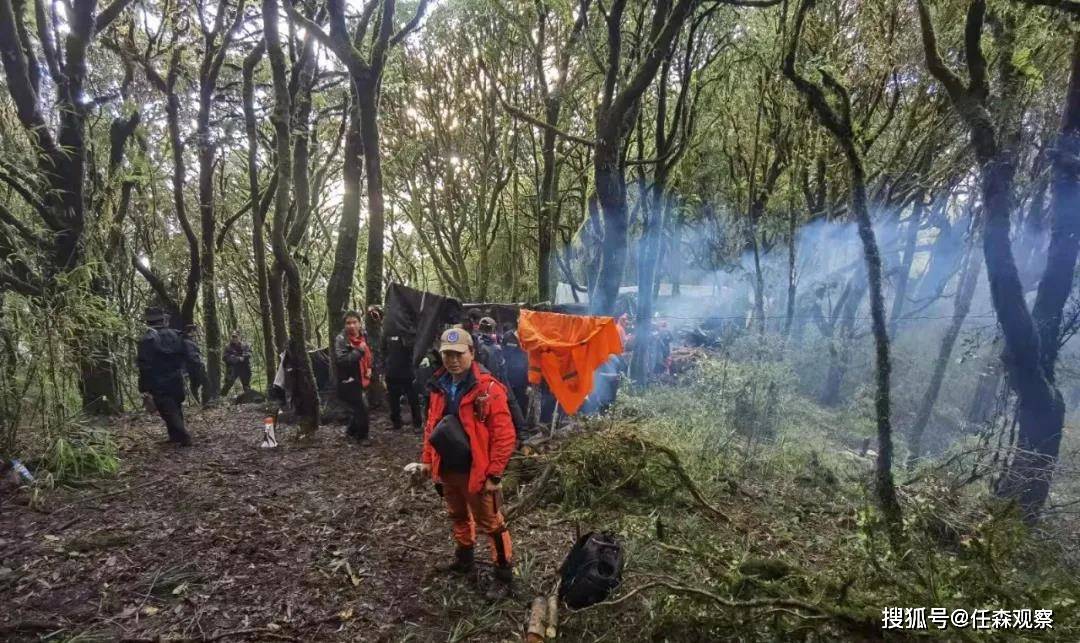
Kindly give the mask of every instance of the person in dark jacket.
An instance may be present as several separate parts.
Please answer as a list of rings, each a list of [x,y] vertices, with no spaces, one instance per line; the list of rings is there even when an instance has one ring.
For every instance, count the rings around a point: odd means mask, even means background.
[[[359,313],[350,310],[344,317],[344,329],[335,339],[333,349],[337,381],[337,394],[340,401],[349,407],[352,413],[346,431],[347,435],[362,445],[368,443],[369,429],[369,419],[364,393],[370,381],[371,373],[371,353],[362,329],[362,319]]]
[[[138,388],[144,397],[152,398],[154,404],[166,425],[169,441],[184,446],[190,446],[191,438],[185,427],[182,406],[185,399],[184,372],[193,372],[203,367],[201,356],[193,349],[194,342],[187,341],[175,330],[168,327],[168,315],[159,308],[148,308],[145,315],[147,330],[139,341],[137,350]]]
[[[401,397],[406,397],[410,410],[410,418],[413,426],[418,429],[422,428],[422,417],[418,392],[415,387],[415,371],[412,361],[413,346],[405,341],[404,336],[383,334],[382,351],[392,427],[399,431],[403,426],[401,414]]]
[[[234,330],[231,335],[230,342],[226,346],[224,352],[224,358],[227,368],[225,384],[221,393],[222,397],[226,397],[234,382],[239,378],[244,394],[249,391],[252,374],[251,365],[251,348],[248,343],[243,342],[239,330]]]
[[[207,376],[205,366],[202,360],[201,353],[198,342],[199,341],[198,326],[194,324],[187,324],[184,329],[182,336],[187,350],[198,356],[198,360],[189,364],[187,372],[192,396],[198,403],[205,404],[206,386],[206,380]]]
[[[476,360],[483,366],[500,382],[508,388],[508,404],[518,438],[522,436],[527,427],[527,423],[519,401],[510,386],[505,358],[496,333],[496,323],[491,317],[483,317],[478,324],[478,332],[474,337],[476,344]]]
[[[421,402],[424,417],[426,420],[427,414],[427,404],[429,400],[427,393],[427,385],[433,374],[442,367],[441,358],[436,344],[426,354],[416,369],[416,377],[414,385],[414,389],[419,397]]]
[[[508,386],[518,404],[523,408],[528,406],[528,358],[526,352],[521,349],[519,340],[515,331],[511,330],[503,335],[502,349]]]

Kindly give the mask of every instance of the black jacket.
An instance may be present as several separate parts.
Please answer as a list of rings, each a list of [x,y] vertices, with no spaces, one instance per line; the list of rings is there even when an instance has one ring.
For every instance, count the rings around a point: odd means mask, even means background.
[[[233,366],[241,364],[245,362],[249,362],[251,358],[251,348],[249,344],[243,342],[236,344],[230,341],[226,346],[224,352],[224,360],[228,365]]]
[[[528,386],[528,356],[518,345],[507,344],[502,347],[502,353],[505,363],[507,383],[511,388],[523,388]]]
[[[478,334],[474,338],[474,343],[476,347],[476,358],[494,377],[504,384],[508,384],[507,377],[506,365],[501,346],[498,345],[490,335]]]
[[[169,396],[182,402],[185,397],[183,371],[202,372],[202,360],[194,343],[186,340],[174,329],[164,329],[148,329],[139,342],[137,352],[137,363],[139,371],[138,384],[139,391],[159,395]]]
[[[353,346],[347,338],[343,331],[334,339],[333,353],[338,383],[344,383],[352,379],[359,385],[359,362],[364,356],[364,350]]]
[[[382,352],[385,365],[384,373],[388,381],[412,381],[416,378],[412,360],[413,348],[404,335],[393,335],[384,332],[382,340]]]

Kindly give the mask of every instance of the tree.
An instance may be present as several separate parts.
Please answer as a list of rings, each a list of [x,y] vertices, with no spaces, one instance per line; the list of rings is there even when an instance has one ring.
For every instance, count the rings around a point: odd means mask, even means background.
[[[319,426],[320,404],[314,375],[306,346],[306,325],[303,307],[304,299],[299,269],[286,244],[286,219],[288,215],[290,190],[292,186],[291,104],[285,59],[278,30],[279,13],[277,0],[262,0],[262,10],[266,49],[271,65],[274,95],[274,109],[271,118],[274,127],[277,168],[277,179],[271,237],[271,243],[275,259],[283,268],[287,291],[288,333],[286,360],[293,371],[294,385],[294,402],[302,434],[310,434]]]
[[[363,151],[367,183],[367,244],[365,278],[365,301],[368,306],[380,304],[383,299],[385,213],[383,188],[382,157],[378,121],[378,108],[380,88],[389,50],[400,42],[417,27],[430,0],[420,0],[416,13],[398,32],[393,31],[396,0],[367,0],[362,10],[354,33],[350,34],[345,15],[345,3],[341,0],[328,0],[327,7],[330,21],[328,33],[287,3],[290,16],[337,57],[347,70],[354,88],[359,130],[359,146]],[[335,287],[333,292],[328,291],[328,313],[330,324],[336,324],[344,312],[344,305],[348,298],[348,290],[343,288],[344,283],[351,284],[351,276],[355,269],[355,246],[343,248],[335,253],[335,275],[331,281]],[[350,212],[343,212],[343,225],[347,227],[338,243],[349,243],[354,218],[359,219],[359,201],[349,200]],[[378,358],[381,322],[378,318],[368,315],[367,328],[370,345]],[[377,9],[380,13],[369,54],[364,55],[363,46],[371,20]],[[358,159],[348,157],[358,149],[354,133],[351,145],[347,144],[346,157],[351,177],[358,168]]]
[[[1033,309],[1029,310],[1013,253],[1010,233],[1017,151],[1009,138],[998,133],[991,113],[988,69],[981,42],[987,10],[985,0],[973,0],[968,9],[964,31],[964,54],[968,78],[966,82],[941,58],[930,12],[923,0],[917,0],[919,20],[927,69],[944,87],[958,115],[967,126],[978,165],[983,222],[983,248],[992,301],[1004,339],[1003,363],[1009,382],[1017,396],[1018,448],[997,492],[1018,501],[1026,520],[1036,520],[1049,494],[1050,482],[1060,446],[1065,408],[1063,399],[1053,380],[1061,316],[1075,269],[1080,232],[1075,214],[1077,174],[1066,152],[1055,160],[1050,248]],[[1059,150],[1074,150],[1080,130],[1080,46],[1074,46],[1070,78],[1062,122]],[[1011,31],[1000,34],[1006,53],[1011,52]],[[1005,76],[1006,101],[1013,80]],[[998,54],[1010,64],[1012,55]]]
[[[804,78],[796,68],[797,54],[805,20],[814,0],[803,0],[797,10],[791,43],[785,56],[783,70],[785,75],[806,99],[823,127],[830,133],[843,152],[850,175],[850,209],[856,221],[865,259],[870,300],[870,307],[875,348],[876,380],[875,406],[878,444],[875,481],[877,500],[888,525],[894,550],[899,552],[903,529],[901,509],[896,494],[892,474],[892,455],[889,340],[885,321],[881,260],[868,208],[866,189],[866,175],[851,116],[852,108],[850,96],[846,88],[824,69],[820,70],[824,88]],[[839,106],[830,105],[824,89],[831,91]]]
[[[604,235],[599,272],[595,289],[590,295],[590,308],[594,314],[612,314],[622,281],[627,251],[628,214],[624,151],[625,140],[637,117],[641,98],[657,74],[675,39],[696,5],[695,0],[659,0],[653,13],[650,29],[640,61],[621,86],[619,82],[622,65],[623,16],[627,0],[614,0],[610,10],[603,16],[607,29],[607,55],[601,99],[595,118],[596,143],[593,156],[594,179],[603,222]]]
[[[68,31],[63,48],[57,47],[46,19],[46,7],[39,5],[36,17],[41,58],[45,59],[50,85],[56,89],[57,126],[54,133],[42,112],[42,69],[25,21],[25,3],[0,0],[0,50],[8,92],[15,106],[17,117],[33,149],[35,175],[22,177],[6,176],[4,182],[24,188],[18,191],[48,232],[49,239],[24,225],[2,207],[0,217],[15,230],[20,240],[0,238],[0,258],[8,265],[0,270],[0,290],[12,290],[37,299],[48,295],[60,278],[83,266],[85,258],[85,234],[88,224],[85,190],[87,148],[85,135],[87,115],[96,102],[86,96],[87,56],[96,35],[108,28],[132,1],[116,0],[98,13],[96,0],[76,0],[69,5]],[[115,371],[110,364],[107,347],[89,346],[82,372],[81,390],[85,404],[107,412],[119,409]],[[15,253],[16,243],[28,243],[33,253],[43,255],[42,269],[36,270]],[[113,398],[100,405],[100,393]],[[36,195],[29,187],[35,184],[42,190]],[[70,346],[76,354],[83,347]]]
[[[252,241],[253,257],[256,274],[256,287],[259,307],[265,367],[268,386],[273,381],[278,362],[271,323],[270,304],[264,233],[266,209],[260,206],[252,211]],[[258,154],[257,127],[254,100],[254,86],[253,77],[255,69],[265,52],[265,41],[260,41],[258,45],[245,57],[242,70],[242,92],[245,128],[247,140],[247,168],[250,200],[254,201],[259,193]],[[266,191],[267,197],[276,192],[276,174],[274,180]],[[268,197],[267,204],[271,203]]]
[[[668,117],[668,95],[673,59],[676,49],[672,49],[664,59],[658,77],[653,141],[654,155],[652,181],[642,203],[644,221],[638,262],[637,335],[639,343],[634,352],[631,363],[631,375],[638,384],[645,384],[652,361],[651,330],[661,248],[661,239],[670,208],[668,186],[671,177],[688,148],[693,135],[702,83],[694,80],[695,74],[702,74],[727,44],[723,41],[717,45],[702,44],[699,39],[700,31],[707,26],[713,12],[704,12],[692,21],[678,63],[678,88],[670,121]]]
[[[208,28],[204,5],[197,4],[203,39],[203,53],[198,76],[198,110],[196,120],[196,137],[198,154],[201,261],[202,306],[206,353],[207,379],[204,401],[211,401],[219,397],[221,382],[222,339],[217,307],[218,294],[215,272],[215,237],[217,230],[217,220],[215,211],[213,178],[219,142],[213,140],[210,123],[220,72],[233,37],[243,17],[245,0],[238,0],[231,18],[228,22],[228,0],[219,0],[213,18],[213,25]],[[252,204],[258,199],[252,194]]]

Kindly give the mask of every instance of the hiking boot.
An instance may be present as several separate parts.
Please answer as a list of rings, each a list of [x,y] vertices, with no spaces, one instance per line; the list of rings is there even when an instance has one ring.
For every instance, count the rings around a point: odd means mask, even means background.
[[[494,567],[492,577],[493,582],[486,592],[484,597],[488,600],[493,601],[505,600],[514,596],[513,579],[513,569],[509,566],[497,566]]]
[[[464,547],[458,546],[455,551],[455,557],[453,562],[446,565],[441,566],[439,570],[461,574],[466,574],[470,572],[474,569],[474,547]]]

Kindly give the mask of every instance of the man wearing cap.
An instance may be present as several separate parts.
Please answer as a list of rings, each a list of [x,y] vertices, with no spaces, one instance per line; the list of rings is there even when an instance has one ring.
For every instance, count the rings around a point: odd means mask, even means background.
[[[423,470],[430,473],[445,501],[452,523],[452,533],[457,546],[454,561],[448,569],[462,574],[473,570],[477,527],[488,535],[494,567],[494,584],[488,593],[490,599],[506,598],[512,591],[512,544],[502,513],[501,477],[508,463],[515,444],[515,433],[508,406],[506,388],[475,360],[473,339],[465,329],[450,328],[441,335],[439,349],[444,366],[434,373],[428,385],[429,400],[422,455]],[[468,444],[464,460],[457,454],[448,452],[439,434],[453,431],[463,432]]]
[[[187,341],[175,330],[168,327],[169,316],[159,308],[147,308],[145,318],[148,329],[139,342],[137,351],[138,379],[138,388],[145,398],[151,398],[166,426],[170,442],[189,447],[192,441],[184,423],[182,404],[185,398],[184,372],[194,372],[202,368],[201,357],[192,348],[193,344]]]

